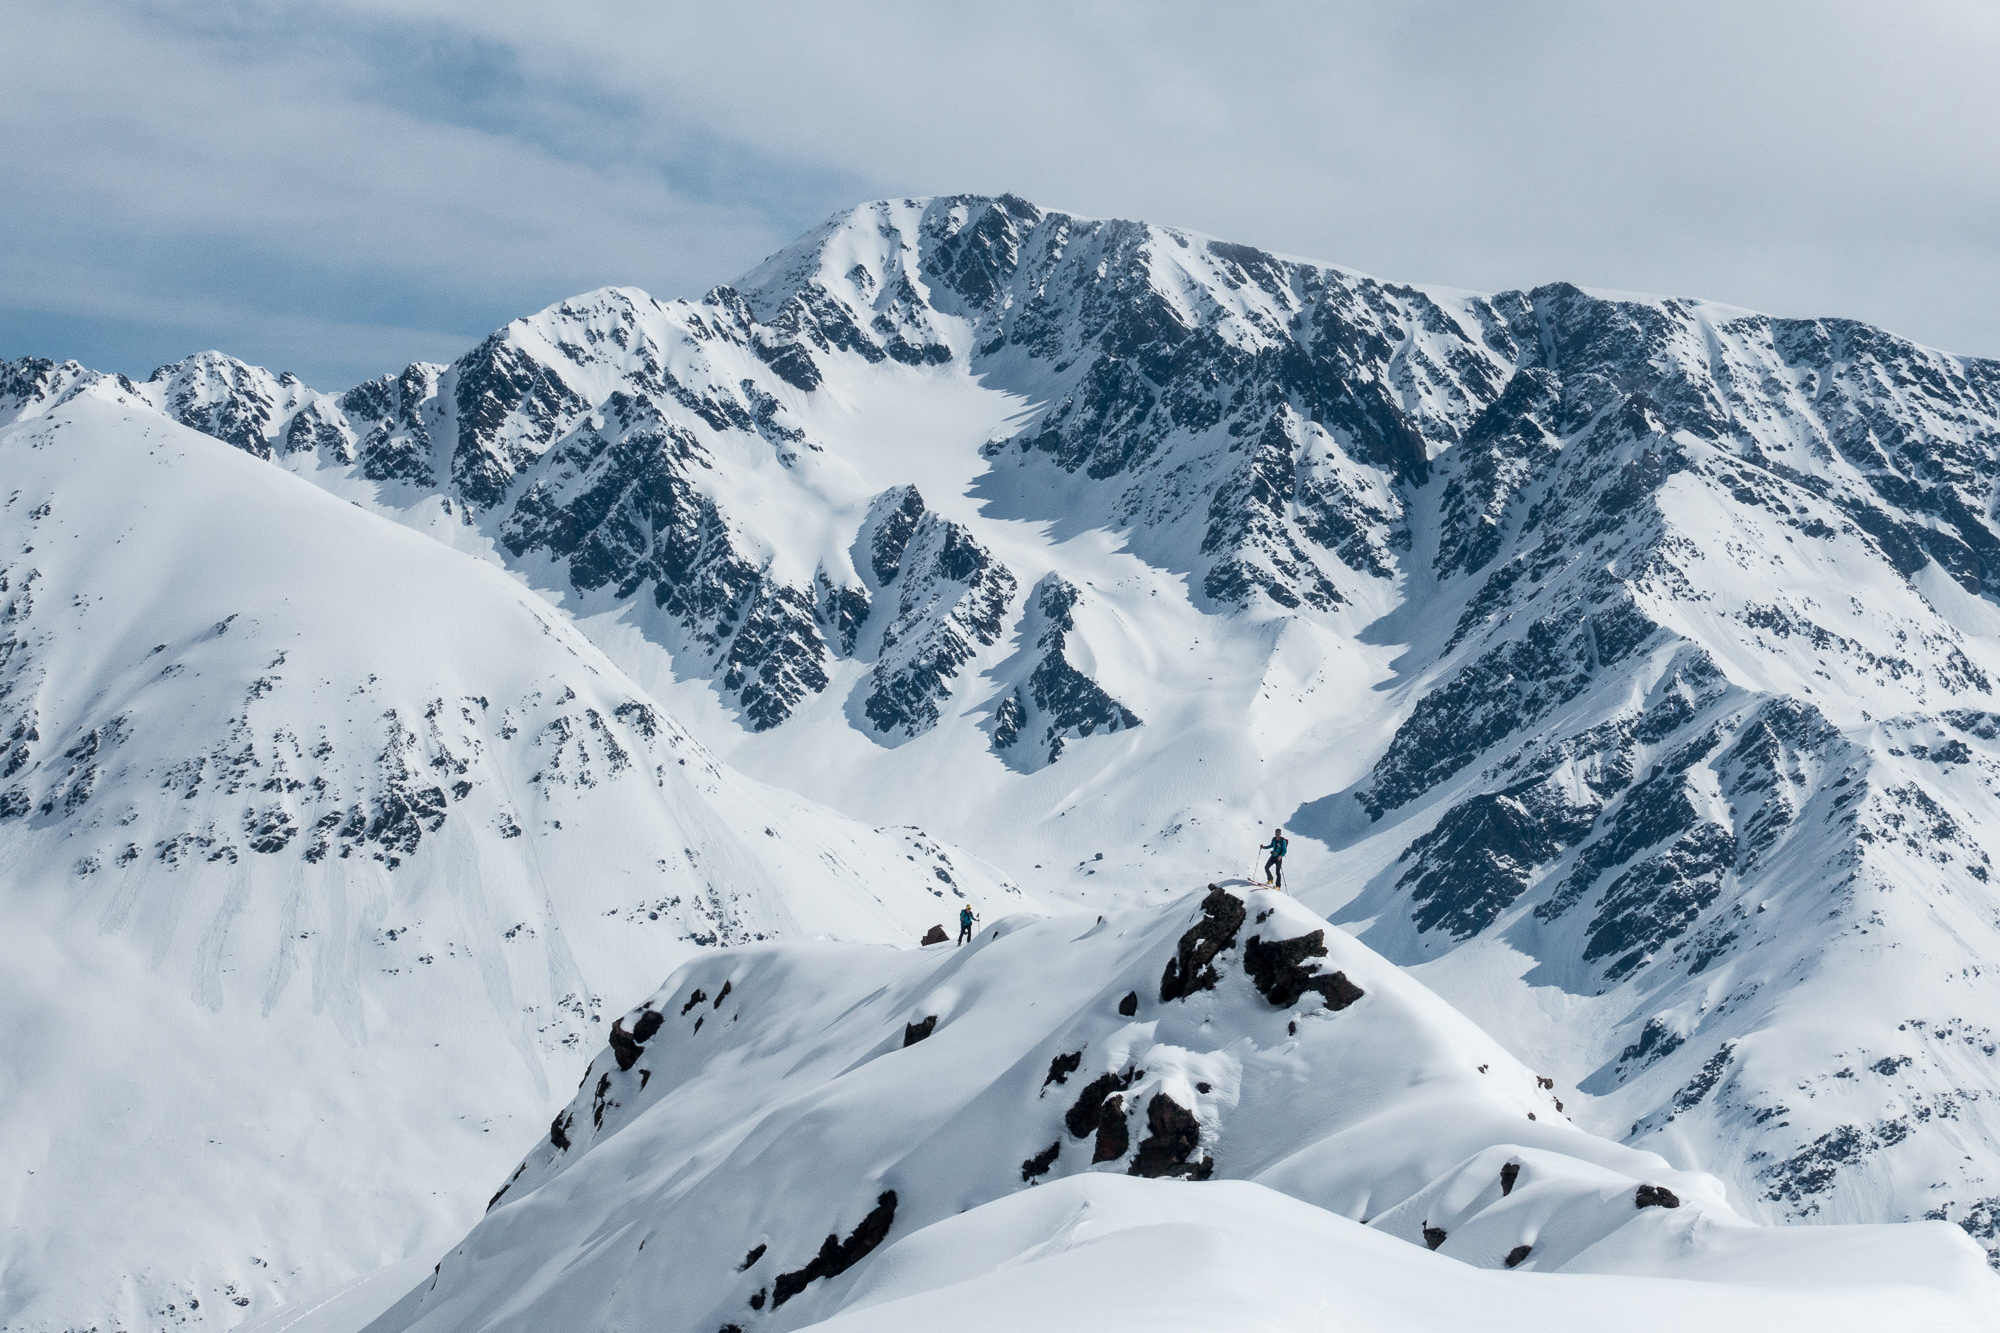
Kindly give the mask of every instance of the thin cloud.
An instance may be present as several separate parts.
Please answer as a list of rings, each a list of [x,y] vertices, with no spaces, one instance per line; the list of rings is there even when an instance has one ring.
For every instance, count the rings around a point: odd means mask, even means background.
[[[16,198],[0,220],[3,354],[33,351],[31,309],[87,313],[96,292],[130,292],[134,311],[212,299],[214,326],[159,323],[161,345],[192,334],[261,360],[273,318],[355,331],[338,373],[390,368],[415,337],[472,340],[506,318],[607,281],[680,296],[730,279],[829,211],[878,195],[1007,190],[1094,215],[1141,216],[1402,279],[1488,290],[1550,281],[1704,296],[1781,313],[1862,317],[1952,350],[2000,355],[2000,12],[1976,4],[1421,4],[1366,6],[1136,4],[657,6],[362,0],[330,5],[70,5],[51,13],[0,0],[11,36],[0,102],[11,130],[0,150]]]

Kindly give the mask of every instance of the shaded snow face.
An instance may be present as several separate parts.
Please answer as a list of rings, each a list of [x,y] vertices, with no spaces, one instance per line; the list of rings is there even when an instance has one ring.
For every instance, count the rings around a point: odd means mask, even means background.
[[[483,1221],[375,1329],[523,1328],[647,1317],[666,1329],[795,1328],[987,1272],[983,1235],[1020,1235],[1013,1220],[1088,1207],[1235,1208],[1325,1236],[1336,1254],[1397,1238],[1385,1262],[1445,1255],[1454,1269],[1676,1272],[1691,1276],[1706,1258],[1759,1254],[1765,1233],[1734,1218],[1717,1182],[1575,1129],[1546,1083],[1397,969],[1277,892],[1214,887],[1166,907],[1082,920],[1013,918],[985,926],[971,946],[899,951],[827,944],[731,948],[686,966],[645,1004],[624,1016],[544,1140],[500,1186]],[[1975,1249],[1951,1228],[1881,1229],[1881,1242],[1971,1294],[1996,1290]],[[1097,1278],[1117,1289],[1143,1272],[1107,1257]],[[1753,1259],[1762,1277],[1782,1283],[1804,1271],[1779,1259]],[[1258,1181],[1211,1197],[1204,1181]]]

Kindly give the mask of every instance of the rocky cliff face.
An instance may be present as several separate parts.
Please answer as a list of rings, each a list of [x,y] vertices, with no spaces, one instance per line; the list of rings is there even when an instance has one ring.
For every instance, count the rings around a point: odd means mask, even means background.
[[[1980,737],[1995,699],[1985,605],[1990,566],[1997,367],[1942,356],[1846,323],[1779,321],[1676,302],[1609,302],[1557,288],[1532,294],[1544,332],[1503,394],[1441,463],[1434,594],[1455,613],[1422,693],[1353,797],[1373,820],[1421,830],[1350,911],[1413,961],[1476,939],[1502,940],[1541,961],[1532,978],[1608,1000],[1620,1039],[1580,1081],[1629,1113],[1636,1142],[1694,1133],[1740,1157],[1747,1192],[1778,1215],[1852,1217],[1844,1198],[1902,1194],[1908,1212],[1958,1218],[1992,1247],[1992,1172],[1952,1149],[1971,1088],[1993,1077],[1992,1056],[1957,1030],[1992,1006],[1973,972],[1938,999],[1950,1021],[1918,1021],[1853,989],[1901,949],[1948,970],[1971,963],[1962,941],[1989,933],[1991,852],[1978,832],[1998,769]],[[1806,1078],[1778,1035],[1806,995],[1839,1043]]]
[[[1985,1146],[1999,1130],[1992,818],[1999,770],[2000,364],[1949,356],[1845,320],[1782,320],[1696,301],[1598,296],[1561,283],[1488,297],[1403,286],[1142,223],[1077,219],[1006,196],[882,202],[844,213],[736,282],[689,303],[607,288],[514,322],[449,367],[415,366],[336,398],[206,355],[132,389],[166,413],[392,515],[478,543],[568,607],[627,616],[685,677],[707,682],[742,731],[831,754],[859,733],[912,794],[963,783],[961,837],[1030,862],[1151,839],[1148,855],[1238,857],[1237,841],[1189,844],[1224,811],[1304,831],[1293,874],[1303,891],[1401,963],[1494,969],[1565,998],[1567,1074],[1621,1135],[1684,1149],[1772,1217],[1949,1217],[1999,1252],[2000,1163]],[[0,402],[32,415],[92,378],[79,367],[16,362],[0,377]],[[955,405],[998,402],[969,443]],[[1036,784],[1048,768],[1074,775],[1057,805]]]
[[[1053,572],[1037,584],[1030,598],[1030,617],[1023,623],[1023,646],[1031,644],[1032,667],[1012,692],[1003,695],[993,714],[992,734],[994,747],[1002,752],[1020,749],[1020,762],[1031,768],[1059,760],[1066,742],[1098,732],[1114,732],[1140,725],[1140,719],[1069,660],[1069,641],[1077,628],[1074,611],[1082,596],[1078,588]]]

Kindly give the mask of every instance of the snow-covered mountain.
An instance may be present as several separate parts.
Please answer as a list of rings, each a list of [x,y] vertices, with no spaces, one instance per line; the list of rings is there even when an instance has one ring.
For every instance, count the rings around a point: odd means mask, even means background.
[[[629,681],[730,767],[874,826],[917,825],[999,865],[1031,894],[1102,909],[1184,893],[1190,879],[1240,871],[1274,823],[1294,832],[1293,888],[1534,1061],[1586,1127],[1723,1178],[1738,1211],[1762,1221],[1951,1220],[2000,1255],[2000,1004],[1989,960],[2000,946],[1990,818],[2000,760],[1999,530],[2000,364],[1949,356],[1845,320],[1780,320],[1711,303],[1547,288],[1489,296],[1402,285],[1159,227],[1046,212],[1012,196],[866,204],[696,302],[605,288],[512,323],[449,366],[419,365],[334,396],[209,352],[132,383],[69,365],[17,361],[0,372],[0,414],[35,419],[82,392],[205,431],[336,496],[515,574]]]
[[[512,1161],[616,1014],[701,946],[789,935],[911,941],[969,899],[984,908],[1022,900],[997,872],[911,828],[868,828],[724,768],[561,616],[495,568],[371,515],[159,415],[115,381],[95,381],[0,433],[0,916],[5,922],[5,1237],[0,1249],[0,1323],[11,1329],[224,1324],[450,1239],[478,1210],[459,1187]]]
[[[1280,893],[1212,886],[1169,905],[1063,919],[1013,917],[984,927],[969,949],[771,944],[733,948],[689,964],[614,1026],[572,1103],[494,1195],[485,1218],[376,1323],[371,1332],[653,1327],[669,1333],[833,1327],[1021,1327],[1024,1304],[1056,1327],[1289,1327],[1323,1301],[1356,1328],[1458,1327],[1494,1301],[1532,1307],[1538,1328],[1676,1327],[1714,1311],[1730,1326],[1980,1328],[2000,1305],[2000,1283],[1962,1232],[1942,1224],[1782,1230],[1747,1225],[1730,1210],[1721,1183],[1576,1129],[1549,1084],[1394,966]],[[1218,1252],[1256,1249],[1280,1232],[1291,1235],[1253,1280]],[[1157,1317],[1163,1279],[1184,1307]]]

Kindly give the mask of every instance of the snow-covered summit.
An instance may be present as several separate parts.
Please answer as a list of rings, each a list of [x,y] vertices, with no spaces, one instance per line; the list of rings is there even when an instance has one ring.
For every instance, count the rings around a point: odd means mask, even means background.
[[[1832,1270],[1856,1290],[1830,1326],[1859,1328],[1898,1298],[1897,1285],[1918,1270],[1935,1285],[1923,1298],[1945,1321],[1970,1320],[2000,1297],[1976,1247],[1949,1226],[1843,1228],[1779,1240],[1733,1214],[1720,1183],[1576,1129],[1545,1080],[1400,971],[1278,892],[1212,886],[1166,906],[1052,920],[1021,916],[985,923],[971,946],[911,950],[782,943],[731,948],[689,964],[614,1025],[573,1100],[494,1196],[484,1219],[373,1331],[622,1326],[641,1320],[668,1330],[793,1329],[1005,1268],[963,1243],[993,1228],[1040,1227],[1021,1211],[1137,1207],[1177,1218],[1216,1204],[1316,1234],[1331,1256],[1369,1250],[1376,1232],[1431,1260],[1443,1282],[1462,1265],[1504,1273],[1723,1276],[1732,1268],[1802,1294]],[[1612,1309],[1620,1284],[1572,1277],[1535,1286],[1536,1298]],[[1149,1277],[1142,1262],[1105,1255],[1095,1272],[1101,1285],[1133,1291]],[[1077,1186],[1106,1176],[1150,1183],[1144,1196]],[[1423,1292],[1405,1292],[1410,1313],[1426,1310]]]
[[[1006,196],[864,204],[696,302],[604,288],[511,323],[449,366],[418,365],[329,399],[264,372],[198,357],[141,385],[50,362],[13,362],[0,377],[0,414],[31,417],[84,394],[242,438],[239,447],[335,495],[510,571],[727,764],[881,826],[915,824],[967,846],[1036,892],[1101,908],[1181,894],[1189,877],[1241,872],[1275,823],[1293,832],[1292,886],[1556,1077],[1580,1122],[1728,1180],[1739,1210],[1764,1220],[1949,1219],[2000,1253],[1993,853],[2000,763],[2000,584],[2000,364],[1940,353],[1847,320],[1777,319],[1711,303],[1546,286],[1491,296],[1405,285],[1139,222],[1078,218]]]

